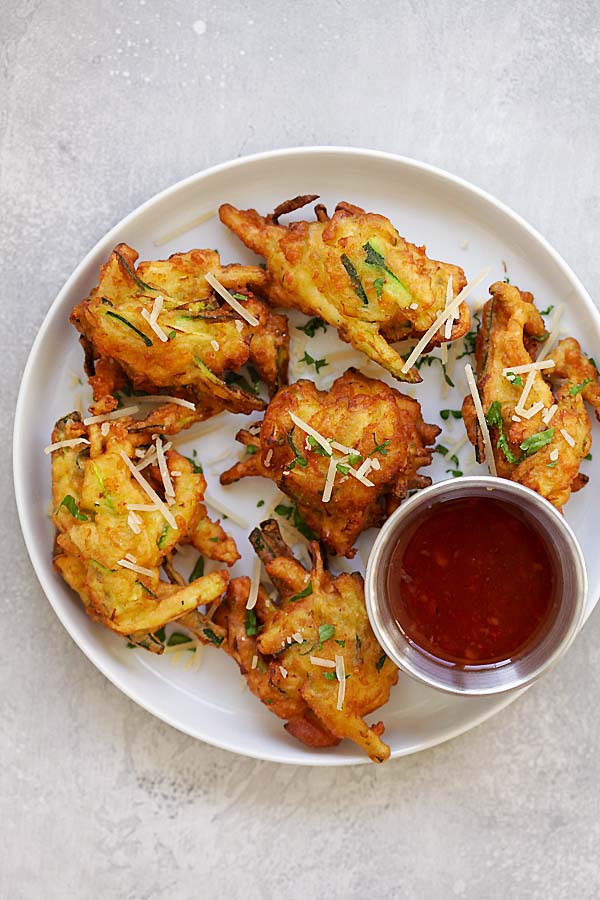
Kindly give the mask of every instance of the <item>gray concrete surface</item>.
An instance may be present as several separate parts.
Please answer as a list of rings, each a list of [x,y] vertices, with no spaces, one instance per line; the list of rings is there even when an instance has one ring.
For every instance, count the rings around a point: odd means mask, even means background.
[[[600,276],[599,82],[600,14],[594,1],[456,2],[284,2],[110,0],[0,0],[1,185],[2,415],[8,437],[20,375],[34,335],[52,299],[79,259],[110,226],[156,191],[210,164],[262,149],[305,144],[348,144],[396,151],[441,165],[495,193],[542,230],[594,292]],[[250,761],[201,745],[151,718],[114,689],[86,660],[59,625],[36,582],[19,532],[12,493],[10,454],[6,449],[0,460],[5,516],[0,552],[2,592],[0,830],[0,896],[8,898],[304,898],[308,897],[443,898],[595,898],[600,891],[600,693],[600,619],[596,613],[566,659],[526,697],[477,730],[440,748],[383,767],[309,771]]]

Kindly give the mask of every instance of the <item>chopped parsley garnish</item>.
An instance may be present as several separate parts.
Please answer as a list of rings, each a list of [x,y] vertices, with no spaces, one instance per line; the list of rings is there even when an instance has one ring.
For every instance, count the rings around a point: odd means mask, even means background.
[[[312,435],[307,435],[307,441],[311,449],[319,454],[328,458],[331,456],[319,443]]]
[[[304,326],[297,326],[297,330],[303,331],[308,337],[314,337],[317,330],[322,329],[325,333],[327,330],[327,325],[320,317],[314,317],[309,319]]]
[[[323,676],[326,680],[331,681],[337,680],[337,674],[334,672],[329,671],[324,673],[323,672]]]
[[[205,561],[203,556],[199,556],[189,577],[188,582],[190,583],[203,576],[204,574]]]
[[[313,592],[312,580],[310,580],[305,588],[301,591],[289,598],[289,602],[293,602],[311,595]]]
[[[506,377],[512,384],[520,387],[524,387],[523,381],[520,375],[517,375],[513,372],[510,371],[506,373]]]
[[[259,508],[264,507],[265,503],[264,499],[261,499],[257,502],[256,507]]]
[[[248,636],[254,636],[258,634],[259,627],[257,618],[256,613],[254,609],[247,609],[245,617],[245,631]]]
[[[247,455],[254,455],[258,452],[259,448],[257,445],[249,444],[247,445],[246,446],[245,451]]]
[[[462,353],[456,357],[457,361],[461,359],[465,356],[469,356],[474,354],[476,348],[477,330],[472,330],[465,334],[463,339],[464,343],[464,349]]]
[[[353,288],[358,297],[364,305],[368,305],[368,299],[355,266],[353,264],[346,254],[342,254],[341,261],[350,279]]]
[[[306,459],[296,448],[293,439],[293,434],[294,428],[287,434],[287,441],[294,454],[294,460],[286,466],[290,471],[294,468],[296,464],[303,468],[305,468],[308,464]]]
[[[508,440],[503,430],[502,407],[500,401],[493,401],[489,408],[485,418],[489,427],[496,427],[498,431],[498,435],[497,448],[501,450],[508,462],[514,465],[520,462],[519,458],[513,453],[509,446]]]
[[[583,382],[579,384],[573,385],[569,390],[569,396],[575,396],[581,392],[585,388],[587,384],[591,383],[591,378],[585,378]]]
[[[305,351],[304,355],[300,362],[309,365],[313,365],[318,375],[321,368],[329,365],[326,359],[315,359],[309,354]]]
[[[554,309],[554,305],[550,305],[545,309],[540,311],[541,316],[546,316],[550,314],[553,310]]]
[[[89,517],[80,511],[76,502],[73,496],[68,493],[62,500],[58,507],[57,512],[63,506],[70,512],[73,517],[79,521],[88,521]]]
[[[177,333],[175,330],[171,330],[168,335],[168,339],[171,340],[172,340],[176,337]]]
[[[128,320],[124,317],[109,310],[104,314],[115,319],[119,321],[128,327],[140,337],[143,341],[145,345],[149,347],[152,346],[152,340],[149,338],[141,331]]]
[[[363,461],[363,457],[359,454],[350,453],[349,456],[349,463],[353,466],[358,464],[362,462]]]
[[[588,453],[584,458],[584,460],[588,461],[592,461],[592,453]]]
[[[451,417],[458,420],[462,418],[462,410],[445,409],[441,409],[440,414],[443,421],[447,420]]]
[[[433,452],[439,453],[443,456],[447,455],[449,451],[448,448],[443,445],[439,444],[433,448]]]
[[[285,518],[289,520],[291,516],[293,511],[293,507],[284,505],[285,504],[280,504],[276,506],[274,510],[276,514]]]
[[[335,627],[330,624],[323,624],[318,627],[319,641],[319,651],[323,642],[333,637],[335,631]]]
[[[184,457],[192,466],[194,474],[203,474],[203,470],[202,465],[197,458],[197,451],[195,448],[192,452],[192,457]]]
[[[344,648],[346,643],[345,639],[343,640],[334,639],[335,643]]]
[[[387,449],[391,443],[391,439],[387,439],[380,444],[377,443],[376,433],[372,433],[373,440],[375,445],[373,450],[367,455],[372,457],[375,453],[379,453],[384,456],[387,456]]]
[[[183,644],[192,643],[192,640],[189,636],[179,632],[173,632],[168,639],[166,645],[170,647],[179,645]]]
[[[453,478],[454,477],[462,477],[464,473],[460,470],[456,469],[447,469],[446,472],[451,474]]]
[[[554,461],[547,464],[547,467],[553,468],[557,466],[558,459]]]
[[[387,656],[385,652],[379,657],[379,658],[376,663],[376,669],[378,673],[381,672],[387,658]]]
[[[530,339],[536,342],[541,343],[545,342],[548,338],[549,336],[548,332],[544,332],[541,336],[532,335],[528,335]]]
[[[336,466],[336,470],[341,474],[344,476],[348,475],[350,470],[350,466],[341,463],[337,463]]]
[[[521,443],[520,448],[524,453],[525,457],[532,455],[537,452],[543,447],[552,442],[555,431],[555,427],[534,434],[527,438]]]
[[[232,292],[232,296],[236,299],[241,302],[243,302],[247,301],[248,297],[246,294],[238,293],[240,292]]]
[[[309,541],[316,540],[316,536],[312,529],[306,524],[296,506],[286,506],[280,503],[275,509],[275,513],[291,521],[295,528]]]
[[[220,646],[225,638],[216,635],[214,631],[210,628],[204,628],[203,632],[207,639],[216,646]]]

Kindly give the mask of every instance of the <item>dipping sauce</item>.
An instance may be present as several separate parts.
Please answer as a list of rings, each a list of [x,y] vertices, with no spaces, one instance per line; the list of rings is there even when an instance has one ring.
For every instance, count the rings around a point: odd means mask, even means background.
[[[541,637],[553,620],[557,610],[557,575],[545,541],[532,523],[512,504],[487,497],[472,497],[436,503],[407,528],[392,552],[388,574],[388,600],[395,620],[410,642],[437,659],[459,667],[482,666],[506,661],[523,653]]]

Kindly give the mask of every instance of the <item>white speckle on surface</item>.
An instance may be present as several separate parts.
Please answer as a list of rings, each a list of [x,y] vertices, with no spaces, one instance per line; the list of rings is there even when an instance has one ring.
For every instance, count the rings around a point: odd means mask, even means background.
[[[205,33],[207,29],[207,25],[205,21],[201,20],[197,20],[193,22],[192,27],[196,34],[201,35]]]

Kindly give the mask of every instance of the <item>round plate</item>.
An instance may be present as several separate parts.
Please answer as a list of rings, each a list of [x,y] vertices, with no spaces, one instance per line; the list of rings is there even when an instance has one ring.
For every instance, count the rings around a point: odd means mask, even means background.
[[[17,502],[24,536],[37,576],[59,619],[84,653],[124,693],[147,710],[182,731],[220,747],[262,759],[306,765],[339,765],[366,762],[366,757],[348,740],[335,749],[316,751],[303,746],[287,734],[280,721],[247,691],[234,663],[224,654],[205,648],[198,669],[188,667],[190,658],[156,657],[144,651],[128,649],[125,641],[91,621],[51,565],[53,530],[48,514],[50,498],[50,463],[43,453],[55,420],[91,398],[82,376],[82,353],[68,314],[96,283],[99,269],[116,243],[124,241],[136,248],[143,260],[197,247],[218,247],[224,262],[253,260],[253,256],[214,217],[162,243],[161,238],[226,202],[267,212],[284,198],[315,191],[330,210],[342,199],[388,216],[404,237],[418,244],[426,243],[431,257],[460,264],[471,279],[485,266],[492,267],[484,286],[508,275],[511,282],[533,292],[540,308],[564,303],[563,329],[583,340],[585,350],[595,356],[600,346],[600,316],[579,280],[546,241],[512,211],[476,187],[429,165],[379,152],[333,147],[293,149],[261,154],[220,165],[182,181],[148,201],[109,232],[82,261],[55,300],[35,340],[22,380],[14,431],[14,473]],[[517,695],[487,698],[459,698],[440,693],[401,676],[388,704],[376,713],[386,723],[385,737],[395,758],[429,747],[472,728],[511,702]],[[426,420],[444,426],[440,442],[457,447],[463,435],[462,421],[440,419],[440,409],[458,409],[466,389],[460,362],[455,369],[456,389],[444,388],[439,365],[422,369],[424,383],[407,389],[338,340],[332,328],[311,340],[294,327],[292,378],[316,376],[299,361],[306,345],[313,357],[329,357],[329,363],[316,378],[325,388],[352,363],[419,398]],[[204,463],[210,494],[246,520],[247,528],[224,522],[236,538],[242,557],[231,574],[249,574],[252,557],[246,534],[280,496],[271,482],[254,478],[223,489],[217,476],[240,452],[233,437],[242,423],[259,419],[225,414],[210,423],[219,427],[192,441]],[[591,502],[590,488],[573,496],[565,512],[586,556],[590,587],[589,614],[600,592],[600,560],[594,537],[600,529],[600,506]],[[361,536],[357,558],[332,565],[363,570],[373,532]],[[480,472],[469,444],[457,452],[463,472]],[[438,481],[449,466],[438,454],[428,472]],[[583,464],[585,472],[599,477],[600,457]],[[306,319],[291,314],[292,327]],[[475,299],[483,301],[487,292],[480,290]]]

